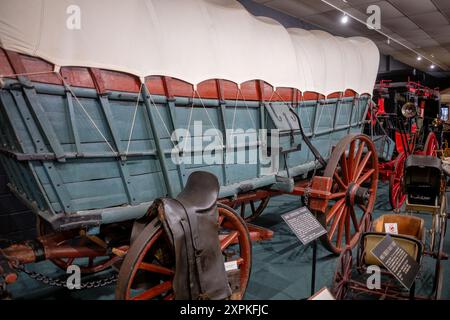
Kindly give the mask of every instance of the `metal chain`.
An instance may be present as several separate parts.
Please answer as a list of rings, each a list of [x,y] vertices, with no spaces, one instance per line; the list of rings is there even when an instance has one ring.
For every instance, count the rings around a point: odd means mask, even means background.
[[[309,196],[312,190],[312,187],[311,189],[313,178],[315,177],[317,170],[317,165],[315,165],[314,168],[313,174],[311,178],[308,183],[307,187],[305,188],[304,201],[305,206],[307,206],[308,208],[309,202]]]
[[[40,273],[33,271],[26,270],[24,266],[20,265],[18,261],[12,261],[15,269],[22,272],[26,274],[31,278],[35,280],[50,286],[54,287],[67,288],[67,281],[52,278]],[[81,283],[80,290],[96,288],[104,287],[114,283],[117,281],[117,275],[115,274],[111,276],[103,279],[91,281],[85,283]],[[0,243],[6,243],[10,245],[17,243],[16,241],[12,241],[7,239],[0,239]],[[0,276],[0,292],[1,294],[4,285]]]
[[[53,287],[67,288],[67,282],[63,280],[57,279],[52,278],[37,272],[27,270],[22,266],[16,268],[23,272],[33,279],[40,282]],[[88,282],[80,284],[80,290],[96,288],[104,287],[112,284],[117,281],[117,275],[113,274],[115,275],[102,279]]]

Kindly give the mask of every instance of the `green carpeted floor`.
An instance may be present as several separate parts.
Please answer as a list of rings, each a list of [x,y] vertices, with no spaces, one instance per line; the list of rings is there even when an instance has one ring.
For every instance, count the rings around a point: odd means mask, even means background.
[[[246,296],[247,300],[262,299],[281,299],[294,300],[309,297],[312,254],[312,248],[308,246],[303,246],[281,218],[280,214],[290,211],[301,205],[297,197],[283,196],[272,199],[264,214],[256,221],[258,225],[269,228],[275,232],[274,238],[269,241],[255,243],[253,247],[253,260],[251,277]],[[20,280],[9,288],[15,299],[114,299],[114,285],[90,290],[76,291],[48,287],[31,279],[25,275],[21,275]],[[337,259],[318,244],[318,256],[316,289],[331,285]],[[434,271],[434,261],[430,258],[425,258],[422,266],[417,285],[417,294],[428,294],[431,290]],[[380,183],[374,218],[389,212],[388,191],[387,185]],[[65,276],[49,262],[42,262],[28,268],[38,270],[53,277]],[[444,261],[444,283],[442,295],[443,299],[450,299],[450,261]],[[446,252],[450,252],[450,235],[447,234],[445,245]],[[108,276],[108,272],[95,275],[94,279]],[[430,218],[425,216],[425,220],[429,223]]]

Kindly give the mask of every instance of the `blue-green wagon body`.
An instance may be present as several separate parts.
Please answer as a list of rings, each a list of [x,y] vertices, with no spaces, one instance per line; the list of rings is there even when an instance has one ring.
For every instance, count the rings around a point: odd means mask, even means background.
[[[300,132],[289,127],[293,120],[283,119],[283,114],[289,114],[289,109],[285,102],[262,102],[238,100],[218,100],[178,97],[171,99],[143,91],[138,103],[138,94],[125,92],[109,92],[103,95],[92,89],[29,82],[25,85],[16,80],[6,78],[0,91],[1,154],[0,159],[8,174],[11,189],[38,214],[58,228],[67,229],[83,226],[95,226],[138,218],[144,215],[150,203],[156,198],[177,195],[191,173],[198,170],[209,171],[217,176],[221,184],[220,197],[234,197],[245,191],[271,187],[289,191],[290,183],[280,183],[280,177],[304,178],[319,165],[303,140]],[[235,129],[250,130],[279,129],[279,169],[268,174],[266,166],[259,157],[252,163],[236,164],[225,161],[232,155],[226,148],[229,138],[225,133],[215,146],[224,151],[224,164],[176,164],[172,161],[174,145],[180,142],[170,138],[175,128],[190,131],[192,141],[202,137],[193,129],[196,122],[202,122],[202,133]],[[333,146],[342,138],[351,133],[360,132],[370,97],[364,96],[299,102],[292,106],[299,116],[306,134],[325,159],[329,157]],[[248,155],[250,149],[258,152],[267,145],[260,139],[243,139],[244,143],[236,146],[235,155]],[[211,141],[205,141],[203,147],[209,145]]]

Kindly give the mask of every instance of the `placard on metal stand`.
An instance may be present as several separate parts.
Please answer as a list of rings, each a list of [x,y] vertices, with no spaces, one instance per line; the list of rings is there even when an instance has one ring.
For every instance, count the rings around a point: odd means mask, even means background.
[[[415,286],[415,281],[420,269],[420,265],[414,258],[409,255],[407,251],[397,244],[391,235],[387,234],[382,241],[378,243],[376,247],[372,249],[372,253],[395,278],[408,290],[410,290],[412,299],[414,298]]]
[[[326,234],[327,233],[326,229],[322,226],[316,218],[309,210],[307,207],[302,207],[287,213],[281,216],[286,223],[302,243],[303,245],[307,245],[312,242],[313,254],[312,268],[311,277],[311,296],[315,295],[316,270],[317,256],[317,239]]]

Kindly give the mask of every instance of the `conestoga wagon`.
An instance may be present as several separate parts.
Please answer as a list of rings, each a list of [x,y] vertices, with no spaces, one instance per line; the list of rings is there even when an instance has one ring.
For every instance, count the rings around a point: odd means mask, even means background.
[[[242,298],[249,278],[251,261],[251,239],[270,237],[270,232],[246,223],[260,215],[273,195],[288,194],[302,196],[329,232],[321,239],[326,248],[337,254],[348,246],[354,246],[365,228],[375,201],[378,177],[378,159],[373,143],[361,132],[378,70],[379,54],[375,44],[364,38],[340,38],[321,31],[286,29],[274,20],[250,15],[238,2],[230,0],[207,0],[61,1],[14,1],[0,0],[0,124],[1,162],[8,175],[10,189],[38,215],[40,236],[36,241],[12,245],[3,251],[11,266],[10,275],[20,265],[48,258],[63,268],[78,262],[84,272],[93,273],[121,263],[117,292],[117,298],[172,298],[173,260],[159,225],[147,222],[144,230],[130,241],[133,221],[141,222],[152,202],[161,197],[174,197],[184,188],[192,172],[203,171],[214,174],[219,182],[219,238],[225,259],[238,265],[236,298]],[[144,270],[152,277],[142,278],[152,285],[142,293],[132,296],[137,273]],[[82,13],[80,18],[65,14],[71,5]],[[237,247],[231,255],[230,246]]]

